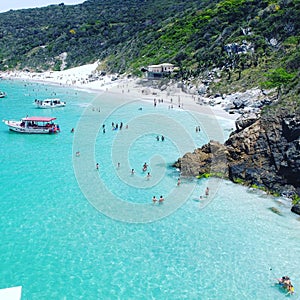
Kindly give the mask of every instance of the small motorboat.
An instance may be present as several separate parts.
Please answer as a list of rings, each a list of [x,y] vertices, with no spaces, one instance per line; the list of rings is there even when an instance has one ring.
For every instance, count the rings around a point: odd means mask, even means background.
[[[6,97],[6,93],[2,91],[0,91],[0,98],[2,98]]]
[[[32,117],[27,117],[23,118],[19,121],[7,120],[3,120],[3,121],[9,128],[9,130],[21,133],[38,134],[47,134],[56,133],[60,131],[59,125],[58,124],[54,124],[53,121],[57,119],[53,117],[38,117],[34,116]]]
[[[51,108],[64,107],[66,104],[66,102],[62,101],[58,98],[47,98],[49,99],[40,100],[36,99],[34,103],[38,108]]]

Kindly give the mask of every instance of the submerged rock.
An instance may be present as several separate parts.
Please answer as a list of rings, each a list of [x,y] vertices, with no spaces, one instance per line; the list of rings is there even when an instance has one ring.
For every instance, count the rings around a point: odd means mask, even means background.
[[[270,207],[269,209],[276,214],[281,216],[282,214],[278,209],[274,207]]]

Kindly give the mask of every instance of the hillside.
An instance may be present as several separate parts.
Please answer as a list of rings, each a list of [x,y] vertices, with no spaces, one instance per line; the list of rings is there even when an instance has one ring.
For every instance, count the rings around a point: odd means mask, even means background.
[[[0,50],[1,68],[24,68],[40,70],[51,68],[59,69],[61,61],[60,55],[67,52],[67,68],[100,60],[108,60],[111,71],[124,71],[130,61],[125,62],[119,61],[114,67],[111,62],[116,60],[112,57],[125,51],[127,56],[136,58],[133,48],[142,49],[147,39],[143,38],[139,40],[147,32],[153,31],[153,37],[167,19],[184,14],[190,9],[197,10],[203,5],[198,1],[179,1],[169,0],[165,1],[117,0],[89,0],[80,5],[68,6],[61,4],[41,8],[11,11],[1,14],[0,25],[1,46]]]
[[[297,72],[300,68],[299,40],[300,36],[300,4],[299,0],[271,1],[240,0],[202,1],[188,0],[182,1],[168,0],[164,1],[118,0],[89,0],[80,5],[68,6],[61,4],[41,8],[12,11],[1,14],[0,23],[0,70],[17,68],[43,71],[49,69],[59,70],[65,61],[67,68],[100,60],[104,62],[103,66],[107,71],[138,74],[142,66],[166,62],[173,63],[181,68],[180,77],[185,78],[198,77],[208,69],[217,67],[223,70],[228,78],[237,73],[239,78],[244,74],[252,79],[262,70],[283,67],[289,72]]]

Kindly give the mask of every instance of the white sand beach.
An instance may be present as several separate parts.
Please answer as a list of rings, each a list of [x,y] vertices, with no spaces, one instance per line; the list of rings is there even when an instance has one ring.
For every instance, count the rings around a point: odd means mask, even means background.
[[[160,101],[175,108],[195,111],[207,114],[213,114],[216,116],[228,119],[234,120],[238,118],[239,114],[230,114],[224,110],[225,103],[221,103],[217,105],[213,106],[202,104],[208,102],[209,99],[201,98],[197,95],[188,94],[175,86],[169,87],[163,91],[153,87],[144,87],[139,84],[140,78],[129,78],[116,74],[100,75],[98,70],[97,72],[98,62],[61,71],[49,71],[40,73],[21,71],[11,71],[3,72],[0,74],[3,79],[17,79],[27,81],[32,81],[44,83],[55,84],[72,88],[96,91],[106,91],[118,95],[126,94],[131,96],[134,98],[138,98],[149,101]]]

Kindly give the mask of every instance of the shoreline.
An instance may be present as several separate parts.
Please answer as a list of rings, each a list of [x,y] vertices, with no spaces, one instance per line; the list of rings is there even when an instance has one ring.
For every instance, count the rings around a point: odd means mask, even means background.
[[[173,87],[164,91],[151,87],[144,87],[139,84],[140,78],[118,78],[117,75],[103,75],[94,80],[93,77],[95,75],[98,64],[95,63],[62,71],[49,71],[41,73],[35,73],[20,71],[1,72],[0,74],[2,79],[7,80],[19,80],[27,82],[35,82],[41,84],[47,84],[94,93],[106,92],[120,96],[123,95],[127,97],[129,96],[147,101],[161,100],[165,104],[172,106],[177,109],[181,109],[195,112],[203,114],[207,114],[234,121],[239,117],[239,114],[230,114],[223,109],[223,104],[222,103],[215,106],[207,105],[200,103],[196,100],[196,95],[184,93],[180,88]]]

